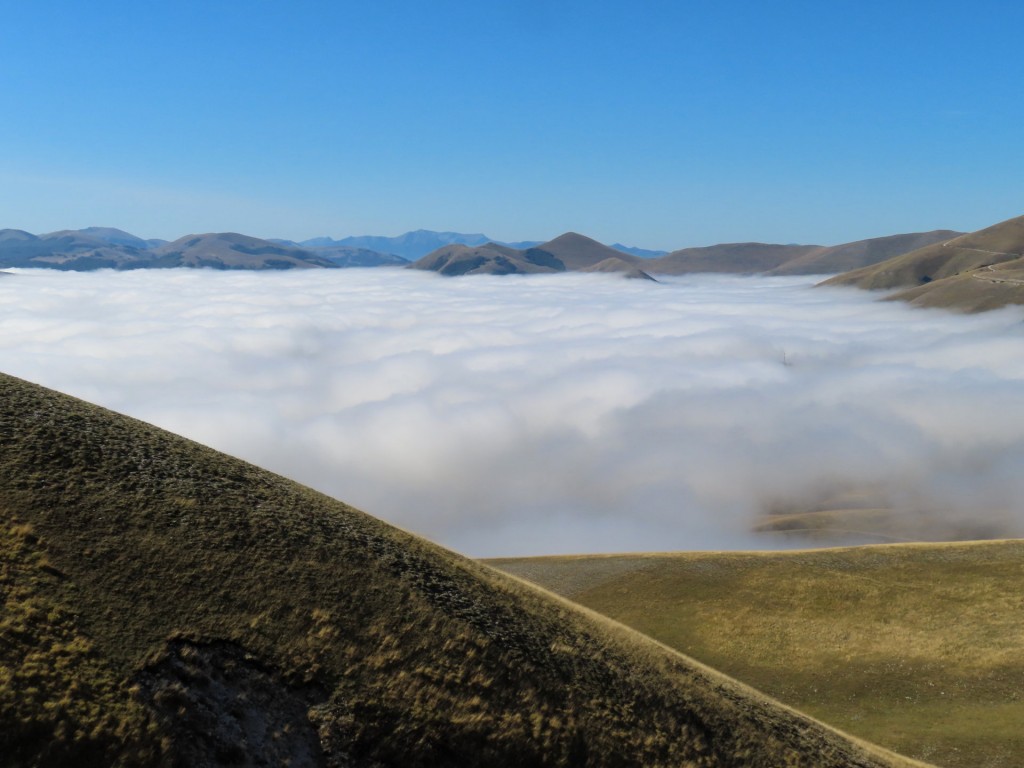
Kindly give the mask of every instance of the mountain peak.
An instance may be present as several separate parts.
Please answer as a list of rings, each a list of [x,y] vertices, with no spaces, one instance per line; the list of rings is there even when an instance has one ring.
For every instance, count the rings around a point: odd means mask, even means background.
[[[0,229],[0,241],[32,241],[40,239],[37,236],[23,230],[15,229]]]
[[[620,259],[629,263],[637,262],[638,258],[614,249],[580,233],[570,231],[559,236],[530,250],[548,252],[564,263],[566,270],[578,270],[593,266],[610,258]]]

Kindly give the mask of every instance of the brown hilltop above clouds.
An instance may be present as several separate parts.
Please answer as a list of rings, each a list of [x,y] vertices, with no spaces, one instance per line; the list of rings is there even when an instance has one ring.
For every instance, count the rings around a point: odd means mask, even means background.
[[[1024,215],[997,224],[975,232],[944,240],[873,265],[845,273],[826,281],[822,285],[851,286],[872,290],[897,290],[886,299],[908,301],[917,306],[950,308],[970,312],[984,311],[1012,304],[1024,304]]]
[[[652,278],[639,268],[640,263],[646,266],[647,260],[619,251],[580,234],[569,232],[538,246],[520,249],[489,243],[479,246],[453,245],[442,247],[410,265],[411,268],[438,272],[447,276],[478,274],[504,275],[579,271],[618,272],[630,277]]]
[[[563,264],[565,269],[570,271],[586,269],[608,259],[616,259],[624,263],[635,264],[647,263],[646,261],[604,245],[586,236],[573,232],[567,232],[528,251],[540,251],[550,254]]]

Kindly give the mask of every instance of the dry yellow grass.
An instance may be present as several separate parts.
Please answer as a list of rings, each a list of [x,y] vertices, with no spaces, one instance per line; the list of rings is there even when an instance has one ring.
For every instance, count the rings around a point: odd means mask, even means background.
[[[985,311],[1024,302],[1024,217],[1020,216],[978,231],[927,246],[891,259],[842,274],[825,281],[822,285],[844,285],[876,290],[902,289],[887,298],[908,301],[918,306],[950,308],[970,312]]]
[[[1024,561],[1024,543],[1016,541],[891,545],[778,553],[699,553],[547,558],[491,561],[493,565],[537,582],[628,625],[846,731],[906,754],[945,766],[1012,766],[1024,764]]]

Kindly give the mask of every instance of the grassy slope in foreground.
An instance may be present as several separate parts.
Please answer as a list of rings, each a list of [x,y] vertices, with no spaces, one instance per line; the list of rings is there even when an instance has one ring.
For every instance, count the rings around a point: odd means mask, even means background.
[[[509,765],[874,766],[906,764],[902,759],[851,740],[651,641],[527,585],[407,534],[302,486],[143,423],[0,374],[0,597],[0,751],[6,765],[214,765],[264,762],[297,765]]]
[[[1024,759],[1024,541],[891,545],[793,552],[588,556],[491,561],[493,565],[534,581],[628,625],[846,731],[907,754],[945,766],[1020,766]]]

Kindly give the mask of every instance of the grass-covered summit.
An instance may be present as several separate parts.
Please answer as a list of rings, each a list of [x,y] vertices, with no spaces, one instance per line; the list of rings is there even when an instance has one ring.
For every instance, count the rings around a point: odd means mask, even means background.
[[[456,765],[885,766],[904,761],[825,727],[618,625],[392,527],[310,489],[151,426],[20,380],[0,375],[0,749],[3,765],[153,765],[432,766]]]

